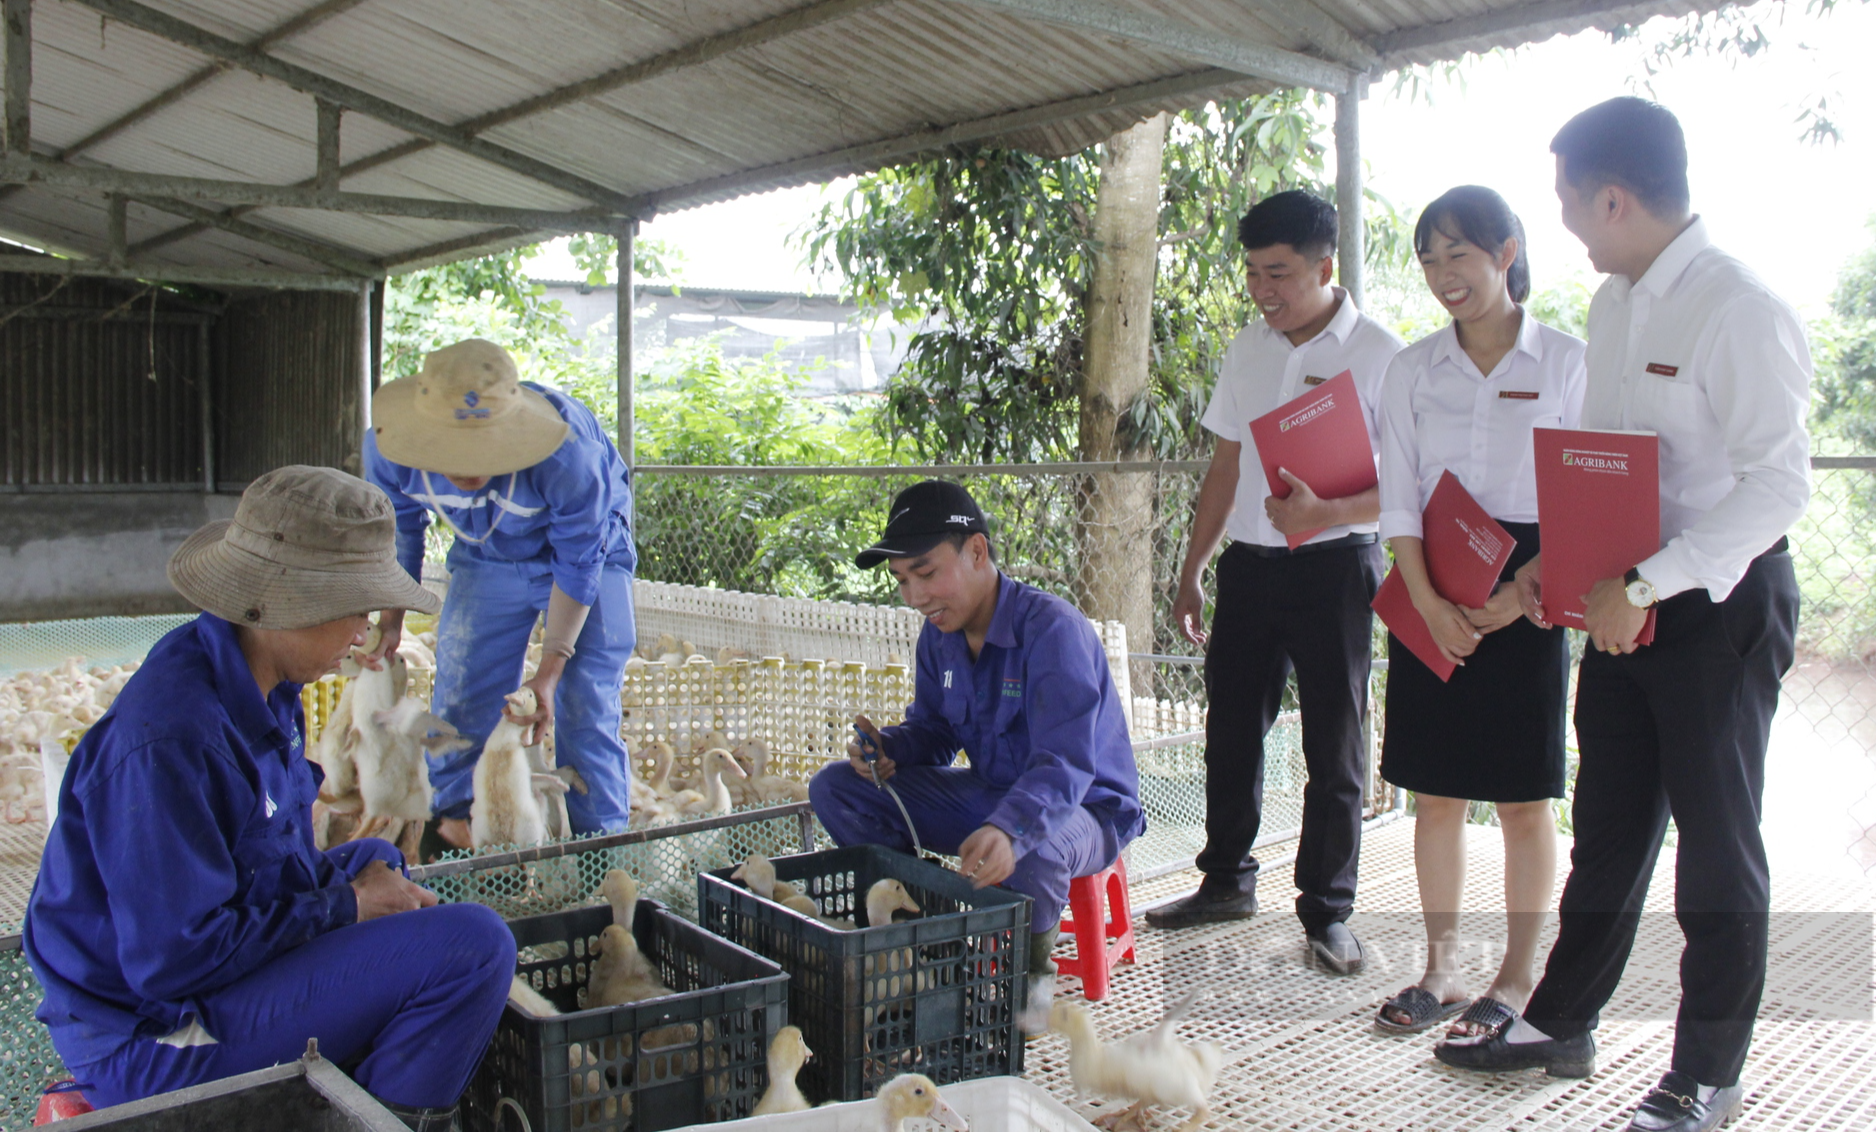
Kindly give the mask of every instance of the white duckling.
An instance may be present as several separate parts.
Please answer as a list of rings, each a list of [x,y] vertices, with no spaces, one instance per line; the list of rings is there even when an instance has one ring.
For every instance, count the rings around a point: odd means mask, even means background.
[[[1113,1128],[1125,1122],[1138,1126],[1152,1105],[1193,1108],[1193,1116],[1180,1127],[1179,1132],[1195,1132],[1209,1120],[1209,1097],[1224,1056],[1215,1043],[1180,1044],[1175,1037],[1178,1022],[1191,1010],[1200,992],[1194,991],[1175,1004],[1155,1027],[1103,1045],[1085,1008],[1066,999],[1053,1003],[1050,1014],[1050,1027],[1064,1033],[1070,1042],[1070,1073],[1078,1090],[1133,1100],[1131,1107],[1101,1122]]]
[[[523,1013],[537,1017],[551,1017],[560,1014],[559,1010],[520,976],[516,975],[513,980],[508,997],[509,1003]]]
[[[953,1132],[968,1132],[968,1122],[940,1096],[936,1085],[923,1074],[902,1074],[881,1087],[876,1096],[880,1132],[906,1132],[907,1120],[922,1118],[943,1129],[949,1129]]]
[[[701,800],[680,805],[678,811],[689,818],[728,815],[732,809],[732,799],[723,782],[723,775],[727,774],[746,779],[748,774],[734,761],[727,749],[718,747],[706,750],[702,756],[703,794]]]
[[[614,923],[625,928],[628,933],[632,932],[639,895],[639,885],[624,869],[615,868],[608,871],[602,879],[599,891],[611,909]]]
[[[731,874],[731,879],[742,881],[750,891],[765,899],[776,900],[775,890],[777,883],[776,871],[773,862],[761,854],[751,854],[745,861],[737,866]]]
[[[675,992],[658,980],[655,969],[639,948],[633,935],[622,925],[614,923],[602,931],[599,942],[600,955],[591,963],[586,1008],[613,1006],[669,995]]]
[[[537,788],[566,790],[566,782],[555,775],[535,775],[527,748],[524,725],[513,723],[505,712],[491,733],[476,764],[473,781],[474,795],[470,813],[472,844],[477,848],[498,844],[531,845],[544,841],[548,835],[547,817],[536,792]],[[515,715],[530,715],[538,710],[538,700],[532,689],[525,686],[503,698]]]
[[[754,796],[749,800],[773,804],[809,801],[809,792],[805,784],[777,775],[770,775],[767,770],[771,755],[768,744],[760,739],[749,739],[738,745],[732,752],[739,762],[749,768],[749,784],[747,792]]]
[[[811,1106],[796,1084],[796,1075],[812,1054],[798,1026],[788,1025],[780,1028],[767,1050],[768,1087],[751,1114],[757,1116],[808,1111]]]
[[[902,882],[888,878],[876,882],[869,888],[865,902],[868,927],[882,926],[892,923],[895,912],[903,911],[914,914],[922,913],[922,909],[912,898]]]

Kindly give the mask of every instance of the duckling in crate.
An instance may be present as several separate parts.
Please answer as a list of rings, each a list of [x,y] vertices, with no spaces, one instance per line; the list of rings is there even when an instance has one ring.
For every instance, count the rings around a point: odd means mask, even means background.
[[[910,1132],[908,1121],[921,1119],[938,1128],[961,1132],[969,1132],[969,1125],[959,1113],[941,1097],[935,1083],[922,1074],[908,1073],[896,1077],[880,1088],[875,1099],[880,1132]]]
[[[751,1113],[756,1116],[807,1111],[812,1107],[796,1083],[797,1074],[812,1054],[798,1026],[788,1025],[780,1028],[769,1044],[767,1055],[768,1087]]]

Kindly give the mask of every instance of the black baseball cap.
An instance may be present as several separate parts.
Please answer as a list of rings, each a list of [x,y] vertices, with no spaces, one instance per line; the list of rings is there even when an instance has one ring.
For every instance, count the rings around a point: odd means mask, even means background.
[[[949,481],[927,480],[901,491],[890,504],[888,522],[879,541],[856,556],[855,563],[859,568],[870,569],[890,558],[913,557],[924,554],[952,534],[988,533],[988,525],[982,510],[962,486]]]

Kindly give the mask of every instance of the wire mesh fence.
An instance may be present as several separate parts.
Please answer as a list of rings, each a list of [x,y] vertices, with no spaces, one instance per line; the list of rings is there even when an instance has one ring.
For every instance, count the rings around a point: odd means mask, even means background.
[[[893,494],[925,477],[942,476],[966,485],[988,514],[1000,565],[1013,576],[1067,598],[1092,617],[1125,623],[1133,659],[1131,682],[1136,741],[1201,728],[1206,697],[1195,648],[1174,628],[1171,613],[1204,461],[1134,463],[840,468],[710,468],[648,465],[637,470],[637,527],[643,579],[806,598],[890,604],[898,600],[886,571],[859,571],[851,556],[878,536]],[[1811,508],[1790,536],[1802,593],[1798,661],[1787,681],[1768,772],[1768,812],[1801,799],[1807,816],[1790,822],[1789,841],[1826,865],[1848,863],[1865,872],[1876,867],[1876,597],[1876,457],[1817,457]],[[1150,808],[1189,826],[1192,791],[1202,788],[1201,744],[1142,750],[1143,789]],[[1301,768],[1294,717],[1287,717],[1271,738],[1273,786]],[[1374,691],[1376,737],[1385,676],[1378,671]],[[1276,790],[1273,820],[1281,823],[1284,795]],[[1387,789],[1377,782],[1370,798],[1385,806]],[[1377,658],[1384,653],[1383,632],[1377,624]]]

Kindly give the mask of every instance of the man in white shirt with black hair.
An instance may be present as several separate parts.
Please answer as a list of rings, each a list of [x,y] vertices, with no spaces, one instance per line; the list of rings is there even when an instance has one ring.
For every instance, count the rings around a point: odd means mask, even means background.
[[[1628,1127],[1635,1132],[1707,1132],[1736,1116],[1744,1096],[1739,1080],[1765,980],[1770,882],[1759,826],[1765,754],[1782,678],[1792,662],[1799,594],[1785,536],[1804,511],[1810,492],[1807,414],[1811,366],[1803,330],[1794,312],[1740,262],[1710,244],[1703,222],[1690,211],[1684,137],[1671,112],[1641,98],[1617,98],[1591,108],[1567,123],[1552,142],[1564,225],[1585,244],[1594,267],[1610,276],[1590,305],[1583,428],[1649,430],[1659,434],[1662,549],[1620,576],[1599,581],[1586,597],[1590,650],[1580,667],[1576,719],[1581,759],[1575,794],[1573,868],[1561,901],[1559,938],[1523,1017],[1479,1038],[1447,1041],[1436,1052],[1448,1064],[1487,1071],[1544,1066],[1552,1075],[1585,1076],[1594,1069],[1593,1029],[1622,975],[1669,817],[1678,829],[1675,908],[1686,942],[1681,958],[1682,992],[1670,1072],[1645,1094]],[[1545,623],[1535,561],[1519,572],[1526,615]],[[1652,606],[1658,617],[1654,643],[1638,649],[1635,640]]]
[[[1347,925],[1355,895],[1367,753],[1363,740],[1372,654],[1371,602],[1380,582],[1383,558],[1377,541],[1378,489],[1326,500],[1285,470],[1291,492],[1282,500],[1270,494],[1249,423],[1346,371],[1353,377],[1372,452],[1377,446],[1381,378],[1403,342],[1389,330],[1357,310],[1345,291],[1331,284],[1338,218],[1331,203],[1297,189],[1260,200],[1240,222],[1238,235],[1246,254],[1247,290],[1262,317],[1242,330],[1227,350],[1203,425],[1216,436],[1214,454],[1202,485],[1173,614],[1180,631],[1206,651],[1206,847],[1196,860],[1204,878],[1198,891],[1147,914],[1148,923],[1166,930],[1253,916],[1258,863],[1249,853],[1262,825],[1264,738],[1276,720],[1289,674],[1296,674],[1307,782],[1295,870],[1296,907],[1313,958],[1332,973],[1355,974],[1366,962],[1362,946]],[[1234,540],[1217,562],[1217,604],[1210,633],[1204,629],[1201,576],[1226,533]],[[1292,551],[1285,535],[1319,529],[1319,533]]]

